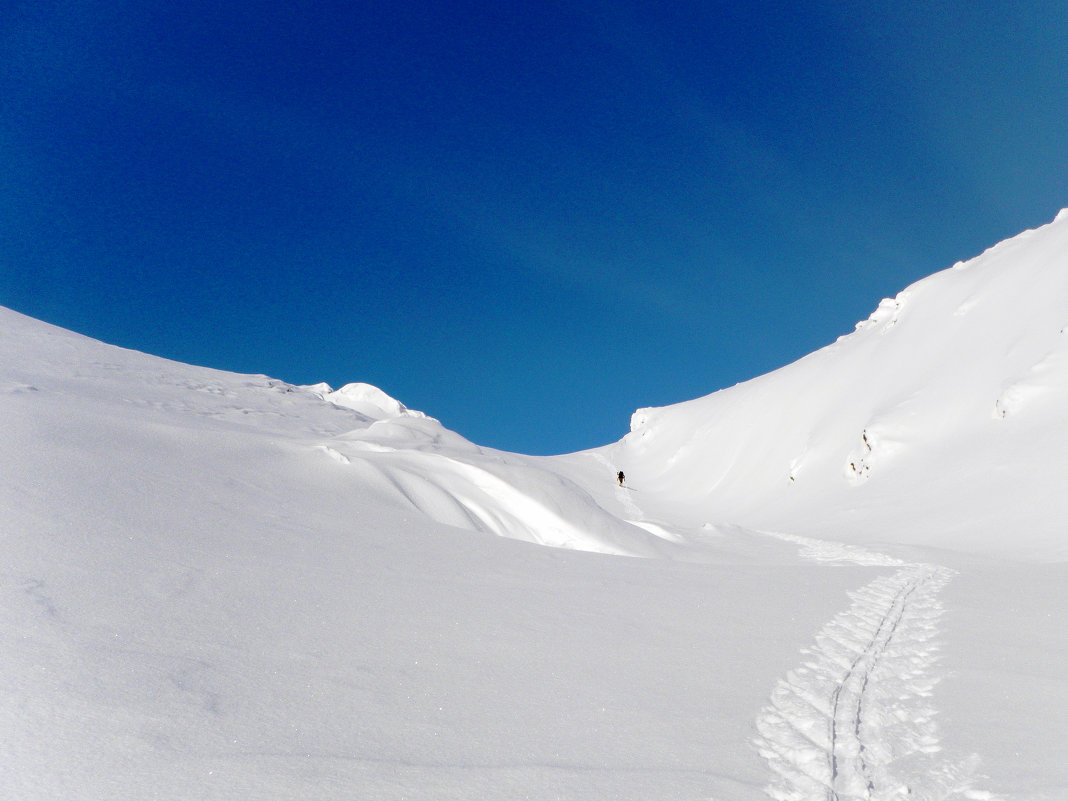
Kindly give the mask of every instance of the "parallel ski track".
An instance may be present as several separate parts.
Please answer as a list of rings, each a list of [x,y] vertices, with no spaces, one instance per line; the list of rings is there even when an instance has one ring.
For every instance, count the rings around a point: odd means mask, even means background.
[[[910,799],[993,798],[972,789],[973,766],[969,761],[953,764],[940,757],[936,716],[929,700],[936,682],[938,620],[943,612],[937,595],[954,572],[935,565],[894,563],[886,556],[886,566],[896,566],[896,573],[882,576],[851,595],[853,606],[836,616],[816,636],[814,646],[803,650],[805,662],[778,682],[755,724],[760,736],[753,742],[778,779],[766,789],[769,797],[778,801],[894,801]],[[827,559],[878,565],[878,554],[840,552],[828,543],[813,552]]]
[[[905,613],[909,598],[931,575],[926,571],[904,583],[894,597],[867,645],[852,662],[832,693],[832,710],[830,718],[830,746],[829,751],[830,783],[827,794],[829,801],[841,801],[836,786],[839,779],[839,756],[842,749],[842,741],[849,738],[853,741],[846,753],[856,753],[857,766],[866,786],[869,799],[875,791],[875,779],[867,758],[864,727],[864,706],[870,681],[881,656],[891,642]],[[847,695],[854,701],[848,704],[843,715],[842,694],[845,689],[852,690]]]

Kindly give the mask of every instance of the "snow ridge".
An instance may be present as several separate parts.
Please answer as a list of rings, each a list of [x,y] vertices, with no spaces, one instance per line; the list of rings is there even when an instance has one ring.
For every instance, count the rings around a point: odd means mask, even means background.
[[[939,757],[938,729],[929,699],[938,680],[933,670],[938,660],[937,633],[942,607],[937,594],[955,574],[947,568],[929,565],[906,565],[890,576],[882,576],[853,594],[851,607],[833,619],[816,636],[814,645],[804,650],[805,662],[778,682],[755,724],[760,736],[753,742],[777,778],[765,791],[774,801],[897,801],[903,799],[993,799],[990,794],[971,789],[976,758],[953,764]]]

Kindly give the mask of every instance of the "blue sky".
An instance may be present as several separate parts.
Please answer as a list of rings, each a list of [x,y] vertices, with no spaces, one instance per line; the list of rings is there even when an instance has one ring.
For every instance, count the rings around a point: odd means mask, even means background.
[[[96,338],[182,361],[306,383],[370,382],[481,444],[529,453],[563,452],[613,442],[625,433],[634,408],[684,401],[775,369],[848,333],[884,296],[1020,231],[1049,221],[1068,201],[1068,16],[1054,3],[577,2],[228,3],[37,2],[7,4],[0,36],[0,304]]]

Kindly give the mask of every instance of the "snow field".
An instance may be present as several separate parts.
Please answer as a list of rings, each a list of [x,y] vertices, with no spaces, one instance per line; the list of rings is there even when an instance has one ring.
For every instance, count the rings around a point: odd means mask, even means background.
[[[529,457],[483,449],[369,385],[296,387],[271,379],[192,367],[106,346],[0,308],[0,797],[24,799],[495,799],[789,801],[1060,801],[1068,796],[1068,648],[1063,631],[1068,609],[1066,349],[1068,215],[885,300],[855,333],[783,370],[688,404],[636,412],[631,435],[602,449],[559,457]]]

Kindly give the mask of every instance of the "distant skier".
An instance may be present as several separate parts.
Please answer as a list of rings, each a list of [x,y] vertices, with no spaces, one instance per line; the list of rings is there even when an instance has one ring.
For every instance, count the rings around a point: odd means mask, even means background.
[[[622,487],[625,481],[625,475],[623,471],[619,471],[617,474],[617,478],[619,486]]]

